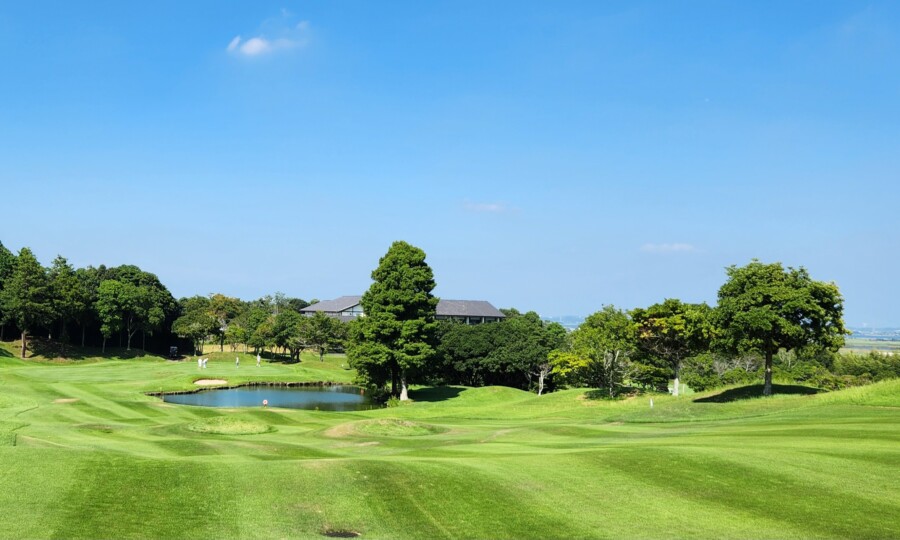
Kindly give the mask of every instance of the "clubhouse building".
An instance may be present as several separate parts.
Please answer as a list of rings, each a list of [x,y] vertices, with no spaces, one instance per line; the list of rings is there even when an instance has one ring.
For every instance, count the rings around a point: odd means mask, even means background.
[[[440,299],[436,309],[436,320],[454,320],[466,324],[473,325],[500,321],[505,318],[504,314],[487,301],[457,300],[450,300]],[[345,321],[349,321],[364,315],[363,310],[360,304],[361,296],[343,296],[336,299],[316,303],[300,310],[301,314],[312,317],[316,312],[323,312],[327,315]]]

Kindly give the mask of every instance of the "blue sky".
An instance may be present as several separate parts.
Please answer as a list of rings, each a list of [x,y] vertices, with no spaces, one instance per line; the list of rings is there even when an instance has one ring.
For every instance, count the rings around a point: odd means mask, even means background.
[[[438,296],[489,301],[547,315],[589,314],[607,303],[630,309],[670,297],[713,303],[727,266],[757,259],[807,267],[815,279],[837,282],[845,297],[846,321],[855,325],[900,325],[900,6],[895,2],[762,1],[504,2],[75,2],[7,1],[0,5],[0,241],[13,250],[29,245],[46,265],[59,253],[78,266],[132,263],[157,274],[176,296],[220,292],[248,299],[279,291],[302,298],[328,298],[365,291],[371,271],[393,240],[404,239],[424,249],[436,274]]]

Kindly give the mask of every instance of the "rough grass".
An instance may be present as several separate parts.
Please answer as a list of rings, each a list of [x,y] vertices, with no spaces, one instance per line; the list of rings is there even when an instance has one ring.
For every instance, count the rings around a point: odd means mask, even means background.
[[[202,433],[226,435],[249,435],[265,433],[274,431],[274,427],[255,419],[249,418],[230,416],[220,416],[216,417],[203,419],[188,425],[188,429],[193,432]]]
[[[423,388],[412,391],[415,402],[405,407],[346,413],[270,409],[214,409],[169,405],[144,392],[192,389],[194,378],[224,378],[231,384],[255,381],[348,381],[353,374],[341,367],[345,359],[305,357],[300,364],[265,363],[259,368],[248,354],[235,369],[233,353],[211,354],[210,368],[200,371],[194,362],[173,362],[151,357],[44,362],[0,356],[0,538],[322,538],[326,532],[355,532],[366,538],[900,538],[900,380],[837,392],[806,395],[803,390],[764,399],[753,397],[754,388],[738,388],[679,398],[655,396],[652,410],[646,397],[614,401],[584,399],[584,390],[570,390],[539,396],[507,388]]]

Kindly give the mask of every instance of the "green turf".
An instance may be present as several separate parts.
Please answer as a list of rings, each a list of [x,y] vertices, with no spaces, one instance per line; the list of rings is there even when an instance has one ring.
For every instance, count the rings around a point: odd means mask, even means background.
[[[344,358],[304,356],[301,364],[264,363],[259,369],[250,355],[241,355],[241,368],[234,368],[234,353],[212,353],[208,370],[199,370],[195,362],[172,362],[152,357],[106,360],[85,356],[76,361],[19,360],[9,353],[0,356],[0,538],[321,538],[324,532],[356,531],[369,538],[900,538],[900,380],[810,396],[795,387],[781,387],[787,394],[755,399],[753,387],[678,398],[655,396],[652,410],[647,396],[611,402],[586,398],[584,391],[570,390],[539,396],[504,387],[414,389],[414,403],[388,409],[347,413],[269,409],[216,409],[169,405],[147,392],[190,389],[198,378],[223,378],[231,385],[251,381],[351,381]]]

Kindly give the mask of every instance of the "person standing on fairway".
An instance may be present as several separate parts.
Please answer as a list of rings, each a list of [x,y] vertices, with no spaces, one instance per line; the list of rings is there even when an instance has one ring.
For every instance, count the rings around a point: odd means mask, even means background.
[[[256,366],[259,367],[260,367],[261,358],[259,352],[256,357]]]
[[[236,357],[236,361],[235,362],[236,368],[239,367],[239,357]]]

